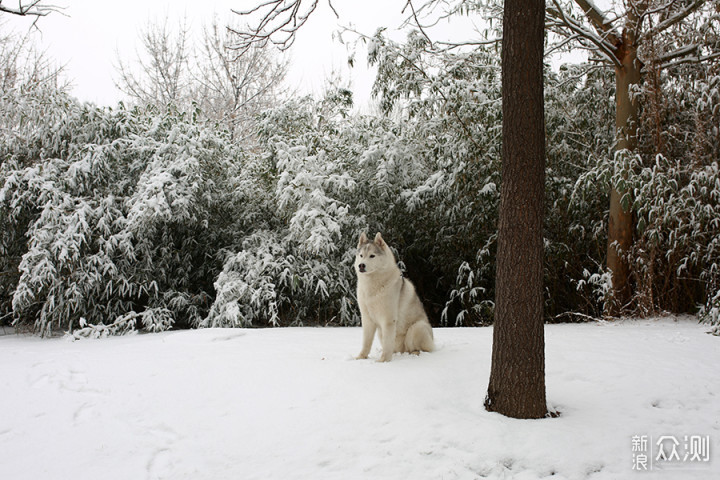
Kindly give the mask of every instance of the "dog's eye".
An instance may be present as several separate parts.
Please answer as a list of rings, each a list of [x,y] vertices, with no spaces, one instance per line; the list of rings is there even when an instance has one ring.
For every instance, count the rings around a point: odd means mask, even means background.
[[[362,258],[363,258],[363,254],[359,254],[359,257]]]
[[[371,258],[375,258],[375,256],[376,255],[372,254],[368,257]]]

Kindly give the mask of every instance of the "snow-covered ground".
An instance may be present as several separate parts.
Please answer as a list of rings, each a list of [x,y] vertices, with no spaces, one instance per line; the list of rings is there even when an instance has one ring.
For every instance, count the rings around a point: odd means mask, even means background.
[[[551,325],[546,327],[547,394],[549,404],[563,413],[559,418],[523,421],[484,411],[483,402],[489,375],[492,329],[435,329],[437,352],[417,356],[397,354],[391,363],[352,360],[360,347],[360,328],[328,329],[312,328],[245,330],[208,329],[92,340],[41,339],[11,334],[0,336],[0,478],[9,480],[270,479],[472,479],[484,478],[553,479],[720,479],[720,339],[706,334],[707,328],[690,319],[663,319],[609,324]],[[661,448],[668,457],[675,440],[679,459],[657,461]],[[632,467],[644,453],[649,471],[639,472]],[[709,438],[709,454],[702,443]]]

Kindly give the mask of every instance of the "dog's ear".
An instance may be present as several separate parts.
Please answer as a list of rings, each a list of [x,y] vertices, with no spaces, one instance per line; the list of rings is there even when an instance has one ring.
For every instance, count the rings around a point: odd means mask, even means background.
[[[358,247],[362,246],[364,244],[368,243],[368,241],[367,236],[365,232],[362,232],[359,238],[358,245]]]
[[[385,244],[385,243],[380,233],[381,232],[378,232],[375,237],[374,240],[374,242],[378,247],[383,248]]]

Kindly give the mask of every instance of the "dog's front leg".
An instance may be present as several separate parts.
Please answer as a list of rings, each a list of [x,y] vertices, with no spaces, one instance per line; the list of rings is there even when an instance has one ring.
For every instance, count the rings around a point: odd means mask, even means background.
[[[377,325],[368,318],[363,316],[362,321],[362,325],[363,335],[362,348],[360,354],[355,358],[360,359],[367,359],[371,349],[372,344],[376,331]]]
[[[381,324],[382,332],[381,342],[382,344],[382,354],[379,360],[381,362],[386,362],[391,361],[395,348],[396,324],[396,319],[387,319]]]

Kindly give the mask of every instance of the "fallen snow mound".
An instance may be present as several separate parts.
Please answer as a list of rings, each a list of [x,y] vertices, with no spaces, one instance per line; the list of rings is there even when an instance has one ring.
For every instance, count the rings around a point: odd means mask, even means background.
[[[260,479],[456,479],[507,478],[530,479],[720,479],[720,457],[704,462],[655,462],[646,473],[633,470],[639,452],[632,440],[645,437],[649,451],[661,436],[672,436],[682,443],[686,436],[709,437],[711,458],[720,453],[720,341],[692,319],[661,319],[608,324],[554,325],[546,326],[546,369],[548,404],[563,414],[558,418],[522,422],[484,411],[483,404],[490,368],[492,329],[435,329],[437,352],[418,355],[396,355],[391,363],[377,363],[377,348],[368,360],[353,360],[360,348],[361,330],[356,328],[330,329],[308,328],[253,330],[206,329],[73,342],[12,335],[0,335],[0,478],[17,480]]]

